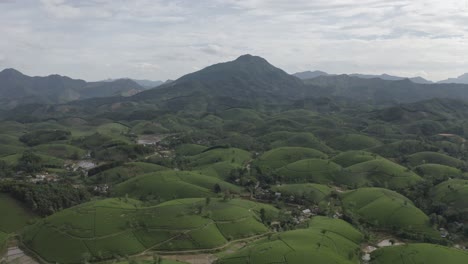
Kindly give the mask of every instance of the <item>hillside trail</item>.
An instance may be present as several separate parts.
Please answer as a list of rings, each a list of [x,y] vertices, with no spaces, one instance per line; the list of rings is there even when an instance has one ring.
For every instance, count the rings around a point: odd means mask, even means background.
[[[18,245],[17,241],[14,241],[10,242],[6,251],[3,257],[0,253],[0,263],[5,264],[39,264],[39,262],[34,259],[26,254],[23,250],[18,247]]]

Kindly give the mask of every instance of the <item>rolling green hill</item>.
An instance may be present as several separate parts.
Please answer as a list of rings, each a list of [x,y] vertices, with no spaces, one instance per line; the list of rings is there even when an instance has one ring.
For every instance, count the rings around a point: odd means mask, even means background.
[[[460,220],[468,220],[468,180],[452,179],[441,183],[434,187],[433,191],[431,192],[431,196],[433,201],[438,203],[445,204],[448,208],[447,215],[450,215],[461,218]]]
[[[445,165],[448,166],[452,167],[459,168],[463,167],[465,164],[464,162],[458,159],[454,158],[442,153],[432,152],[418,152],[407,157],[408,163],[411,166],[416,166],[428,163]]]
[[[72,263],[80,263],[86,260],[96,261],[137,254],[147,249],[166,251],[173,251],[195,249],[209,249],[224,246],[228,241],[268,233],[268,228],[259,222],[258,212],[263,207],[268,214],[274,215],[278,212],[271,206],[240,200],[223,201],[219,199],[214,199],[207,205],[204,199],[189,199],[175,200],[152,207],[142,207],[140,202],[133,200],[120,198],[94,201],[59,212],[27,228],[21,236],[22,241],[25,246],[49,262]]]
[[[309,183],[305,184],[285,184],[278,186],[274,186],[271,188],[273,191],[281,193],[283,197],[294,197],[294,200],[304,200],[310,203],[318,204],[320,202],[325,198],[331,194],[333,189],[325,185]]]
[[[147,200],[160,200],[165,201],[177,198],[186,198],[216,196],[214,187],[217,183],[220,186],[222,191],[227,190],[238,193],[242,188],[226,182],[214,177],[204,175],[196,172],[167,170],[154,173],[146,174],[132,178],[115,186],[112,192],[114,196],[119,197],[127,195],[133,198]]]
[[[18,231],[25,226],[34,221],[37,216],[32,212],[28,209],[21,203],[9,195],[5,193],[0,193],[0,211],[4,212],[0,220],[0,233],[2,232],[6,234],[10,233],[14,233]],[[0,249],[1,247],[1,241],[0,243]]]
[[[303,183],[307,182],[316,183],[320,183],[324,184],[333,182],[341,175],[342,167],[328,160],[316,159],[306,159],[291,163],[277,170],[276,173],[283,182],[290,183]]]
[[[262,171],[266,172],[274,170],[282,167],[288,164],[304,159],[316,158],[319,159],[326,159],[328,156],[322,152],[314,149],[309,148],[297,147],[279,147],[266,152],[259,157],[255,162],[255,163]]]
[[[152,173],[160,171],[169,170],[169,168],[154,164],[142,162],[130,162],[104,171],[92,176],[87,179],[88,182],[93,183],[97,183],[116,184],[137,176],[148,173]]]
[[[369,152],[361,151],[345,151],[347,152],[342,152],[332,158],[332,161],[342,166],[343,167],[347,167],[360,163],[370,161],[379,158],[381,158],[375,154]]]
[[[380,187],[384,187],[392,189],[402,189],[420,182],[422,178],[408,169],[402,166],[382,158],[376,159],[355,164],[346,168],[344,175],[337,180],[338,183],[353,187],[373,186]]]
[[[382,144],[381,142],[374,138],[365,135],[357,134],[348,134],[340,136],[331,139],[327,141],[327,144],[334,149],[343,151],[350,150],[361,150],[370,148],[375,147]]]
[[[260,240],[231,255],[227,255],[216,262],[218,264],[241,264],[254,263],[258,264],[277,263],[302,264],[312,261],[323,264],[344,264],[359,263],[359,244],[363,238],[362,234],[347,223],[342,220],[333,219],[318,216],[309,221],[309,228],[290,231],[282,233],[276,234],[267,239]]]
[[[432,264],[447,263],[460,264],[468,262],[468,253],[465,251],[432,244],[410,244],[406,245],[396,246],[382,248],[377,250],[372,253],[372,257],[371,264],[396,264],[417,263]]]
[[[361,218],[366,222],[376,228],[386,228],[390,230],[403,230],[411,232],[422,233],[430,235],[438,234],[430,226],[428,216],[414,205],[409,199],[393,191],[381,188],[361,188],[343,194],[343,204],[347,214],[351,215],[355,218]]]

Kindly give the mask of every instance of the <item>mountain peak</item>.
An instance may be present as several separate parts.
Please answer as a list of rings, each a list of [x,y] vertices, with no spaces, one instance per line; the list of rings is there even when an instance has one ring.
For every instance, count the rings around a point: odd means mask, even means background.
[[[235,60],[235,61],[240,62],[268,62],[265,59],[259,56],[255,56],[250,54],[244,54],[246,55],[242,55]]]
[[[17,70],[12,68],[8,68],[4,69],[4,70],[0,72],[1,75],[14,76],[23,76],[23,74]]]

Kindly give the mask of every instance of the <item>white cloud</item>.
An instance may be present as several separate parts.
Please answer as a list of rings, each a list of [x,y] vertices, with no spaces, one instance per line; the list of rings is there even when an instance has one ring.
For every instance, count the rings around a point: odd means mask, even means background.
[[[468,51],[468,0],[441,0],[294,0],[136,0],[132,1],[118,0],[25,0],[21,1],[0,1],[0,32],[8,41],[0,42],[0,50],[9,56],[9,67],[17,67],[30,74],[46,74],[55,72],[81,78],[94,80],[121,76],[151,79],[174,79],[181,75],[217,62],[233,59],[239,55],[247,53],[259,55],[290,72],[319,69],[337,73],[354,72],[424,75],[432,79],[443,79],[468,72],[468,63],[466,55]]]

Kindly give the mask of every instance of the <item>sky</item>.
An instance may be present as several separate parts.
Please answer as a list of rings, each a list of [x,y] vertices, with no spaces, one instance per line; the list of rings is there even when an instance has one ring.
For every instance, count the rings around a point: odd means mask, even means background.
[[[4,0],[0,0],[0,68],[14,68],[28,75],[42,76],[54,73],[92,81],[110,78],[128,77],[138,79],[160,80],[173,79],[215,63],[232,60],[243,54],[250,54],[264,57],[272,64],[290,73],[308,70],[320,70],[332,73],[356,73],[379,74],[384,73],[408,77],[419,76],[432,80],[439,80],[458,76],[468,71],[468,0],[247,0]]]

